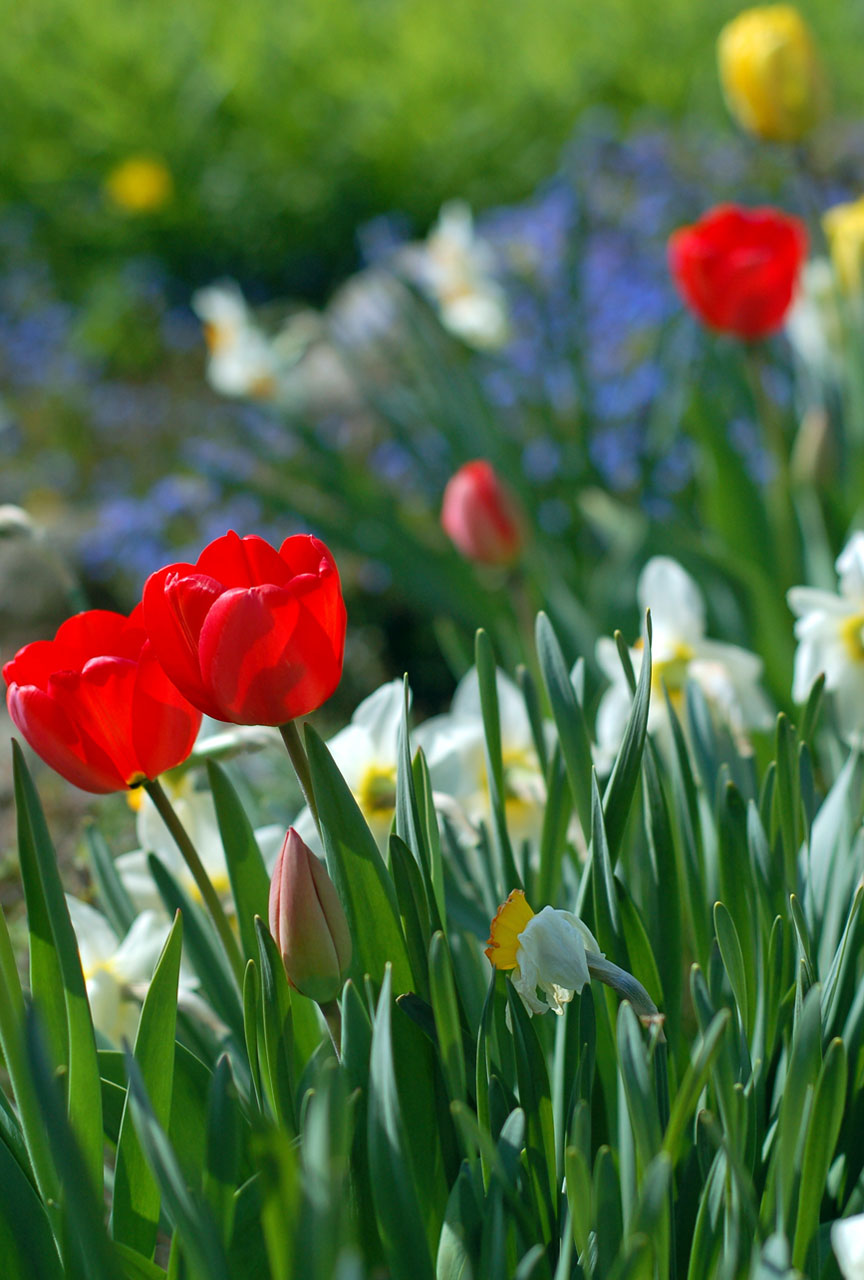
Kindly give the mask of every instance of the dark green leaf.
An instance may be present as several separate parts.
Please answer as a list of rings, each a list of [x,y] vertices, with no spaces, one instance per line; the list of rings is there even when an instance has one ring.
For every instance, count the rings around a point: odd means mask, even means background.
[[[638,783],[647,726],[651,688],[651,631],[650,612],[645,618],[645,642],[639,680],[622,741],[603,797],[603,812],[611,861],[615,861],[620,850],[629,813]]]
[[[122,1273],[104,1228],[101,1191],[101,1168],[98,1194],[72,1127],[66,1116],[64,1105],[41,1035],[36,1010],[28,1010],[25,1031],[26,1051],[59,1182],[63,1189],[62,1213],[64,1254],[68,1251],[72,1274],[90,1280],[121,1280]]]
[[[377,1219],[389,1266],[395,1280],[432,1280],[433,1270],[424,1222],[426,1216],[412,1172],[409,1135],[410,1131],[403,1116],[394,1065],[391,1025],[391,981],[389,966],[385,973],[373,1028],[369,1085],[368,1136],[370,1171]]]
[[[208,760],[207,765],[208,778],[213,798],[235,904],[238,924],[245,957],[252,960],[258,953],[254,926],[255,914],[267,918],[269,890],[269,879],[253,829],[234,787],[224,769],[214,761]]]
[[[230,965],[209,921],[190,899],[166,866],[156,855],[151,853],[148,857],[148,864],[158,891],[168,912],[173,916],[179,910],[183,918],[185,947],[202,987],[214,1010],[242,1044],[244,1036],[242,1006]]]
[[[52,981],[60,980],[64,1003],[68,1054],[68,1113],[96,1192],[101,1190],[103,1172],[101,1090],[93,1027],[76,937],[72,926],[59,875],[56,858],[39,800],[18,744],[13,742],[15,790],[19,819],[19,850],[23,872],[25,861],[29,863],[27,880],[32,888],[37,879],[42,884],[38,908],[40,937],[39,946],[43,954],[53,945],[56,949],[56,962],[50,962],[44,976]],[[50,1019],[60,1015],[52,996],[47,1003]],[[44,993],[34,989],[34,997],[41,1000]]]
[[[582,708],[577,699],[558,640],[551,623],[545,613],[540,612],[536,621],[536,646],[542,677],[556,726],[575,808],[584,832],[590,830],[592,760],[590,736]]]
[[[353,969],[358,974],[368,973],[374,982],[381,983],[386,963],[392,963],[393,981],[398,992],[409,990],[412,985],[411,967],[401,929],[395,890],[375,841],[350,791],[323,742],[307,723],[306,743],[322,827],[328,867],[346,912],[354,946],[355,959]]]
[[[188,1187],[179,1162],[165,1131],[156,1118],[137,1064],[131,1055],[127,1055],[131,1115],[143,1150],[161,1191],[165,1212],[177,1234],[192,1275],[197,1280],[230,1280],[226,1260],[215,1224],[206,1205]]]
[[[177,995],[182,946],[182,918],[178,913],[159,959],[141,1011],[134,1052],[143,1080],[148,1090],[156,1119],[165,1127],[169,1123],[172,1099]],[[146,1257],[152,1257],[156,1241],[160,1209],[159,1189],[148,1167],[129,1113],[127,1096],[117,1147],[111,1226],[111,1235]]]
[[[104,837],[94,824],[88,823],[85,827],[84,832],[97,898],[100,906],[119,938],[125,937],[138,914],[116,869],[113,858]]]

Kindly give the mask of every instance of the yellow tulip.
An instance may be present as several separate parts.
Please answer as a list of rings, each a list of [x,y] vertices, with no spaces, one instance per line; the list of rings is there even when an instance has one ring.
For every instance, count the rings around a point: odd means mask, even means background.
[[[864,196],[853,202],[842,203],[832,207],[823,215],[822,224],[830,250],[835,272],[840,286],[848,295],[864,294]]]
[[[156,157],[144,155],[135,155],[129,157],[112,169],[105,180],[105,189],[109,199],[116,206],[129,214],[143,214],[158,211],[172,199],[174,187],[172,174],[163,161]]]
[[[825,85],[822,68],[810,30],[796,9],[790,5],[778,4],[746,9],[723,28],[718,39],[718,58],[720,79],[729,110],[744,129],[766,140],[792,142],[800,140],[818,119],[825,105]]]

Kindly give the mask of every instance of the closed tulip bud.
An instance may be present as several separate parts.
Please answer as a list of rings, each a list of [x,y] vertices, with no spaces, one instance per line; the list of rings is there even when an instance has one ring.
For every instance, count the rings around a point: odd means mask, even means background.
[[[838,204],[828,209],[821,220],[828,243],[835,272],[841,288],[847,295],[856,296],[864,294],[864,196],[855,201]]]
[[[464,465],[452,476],[445,489],[441,515],[442,527],[460,552],[467,558],[479,563],[503,566],[513,563],[521,551],[523,540],[520,518],[514,500],[503,486],[491,465],[485,460],[475,460]]]
[[[729,110],[743,128],[766,141],[796,142],[806,134],[823,112],[826,96],[823,72],[810,30],[796,9],[790,5],[778,4],[746,9],[723,28],[718,39],[718,58],[720,79]]]
[[[289,983],[303,994],[323,1005],[335,1000],[342,988],[352,958],[352,943],[345,914],[331,879],[323,865],[292,827],[287,834],[272,876],[269,901],[269,923],[271,933],[279,948]]]

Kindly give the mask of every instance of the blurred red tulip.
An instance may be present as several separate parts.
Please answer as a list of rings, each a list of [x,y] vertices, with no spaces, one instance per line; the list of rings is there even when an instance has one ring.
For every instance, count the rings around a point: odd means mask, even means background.
[[[10,716],[29,744],[57,772],[83,790],[102,794],[127,789],[181,763],[190,754],[202,718],[169,680],[147,639],[139,605],[129,618],[114,612],[96,610],[80,613],[63,623],[52,641],[36,641],[22,648],[3,668]]]
[[[693,225],[679,229],[668,240],[669,267],[678,289],[686,304],[711,328],[749,340],[759,339],[779,329],[793,300],[800,271],[807,253],[807,232],[801,220],[769,207],[749,209],[733,205],[722,205],[710,210]]]
[[[286,539],[278,552],[259,536],[244,537],[231,532],[207,545],[195,565],[182,563],[168,566],[149,576],[143,595],[144,620],[155,651],[173,681],[197,708],[216,719],[241,724],[280,725],[315,710],[333,693],[341,678],[346,624],[346,614],[337,567],[327,547],[315,537],[300,534]]]
[[[503,486],[491,464],[484,460],[475,460],[464,465],[451,477],[444,491],[441,515],[442,527],[458,549],[466,558],[483,564],[506,565],[513,563],[521,551],[523,540],[519,514],[514,500]]]
[[[292,986],[318,1003],[328,1003],[339,995],[351,962],[352,942],[344,909],[326,869],[292,827],[287,834],[272,876],[269,901],[269,924],[271,933],[279,948],[287,976]]]

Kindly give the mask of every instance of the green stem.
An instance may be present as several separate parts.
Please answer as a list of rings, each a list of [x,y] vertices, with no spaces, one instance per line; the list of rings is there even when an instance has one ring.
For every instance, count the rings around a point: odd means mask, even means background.
[[[643,986],[629,973],[603,957],[586,951],[587,966],[591,977],[600,981],[617,991],[624,999],[628,1000],[642,1023],[655,1031],[657,1044],[666,1043],[663,1028],[664,1015],[660,1013]]]
[[[781,416],[765,391],[763,380],[764,358],[758,346],[750,345],[746,353],[746,368],[755,410],[767,446],[775,465],[775,473],[771,480],[768,492],[768,505],[771,516],[775,541],[776,561],[784,589],[798,580],[797,567],[798,534],[792,500],[792,482],[788,444]]]
[[[211,881],[188,834],[179,819],[161,783],[156,779],[146,781],[142,784],[175,842],[192,876],[211,917],[239,986],[242,991],[244,972],[243,961],[238,944],[228,919]]]
[[[279,729],[298,779],[303,795],[315,821],[316,827],[320,830],[320,824],[309,765],[307,756],[295,721],[291,720],[279,726]]]
[[[319,1003],[319,1007],[325,1019],[337,1058],[341,1060],[341,1042],[342,1024],[341,1013],[338,1003],[335,999],[325,1003]]]

